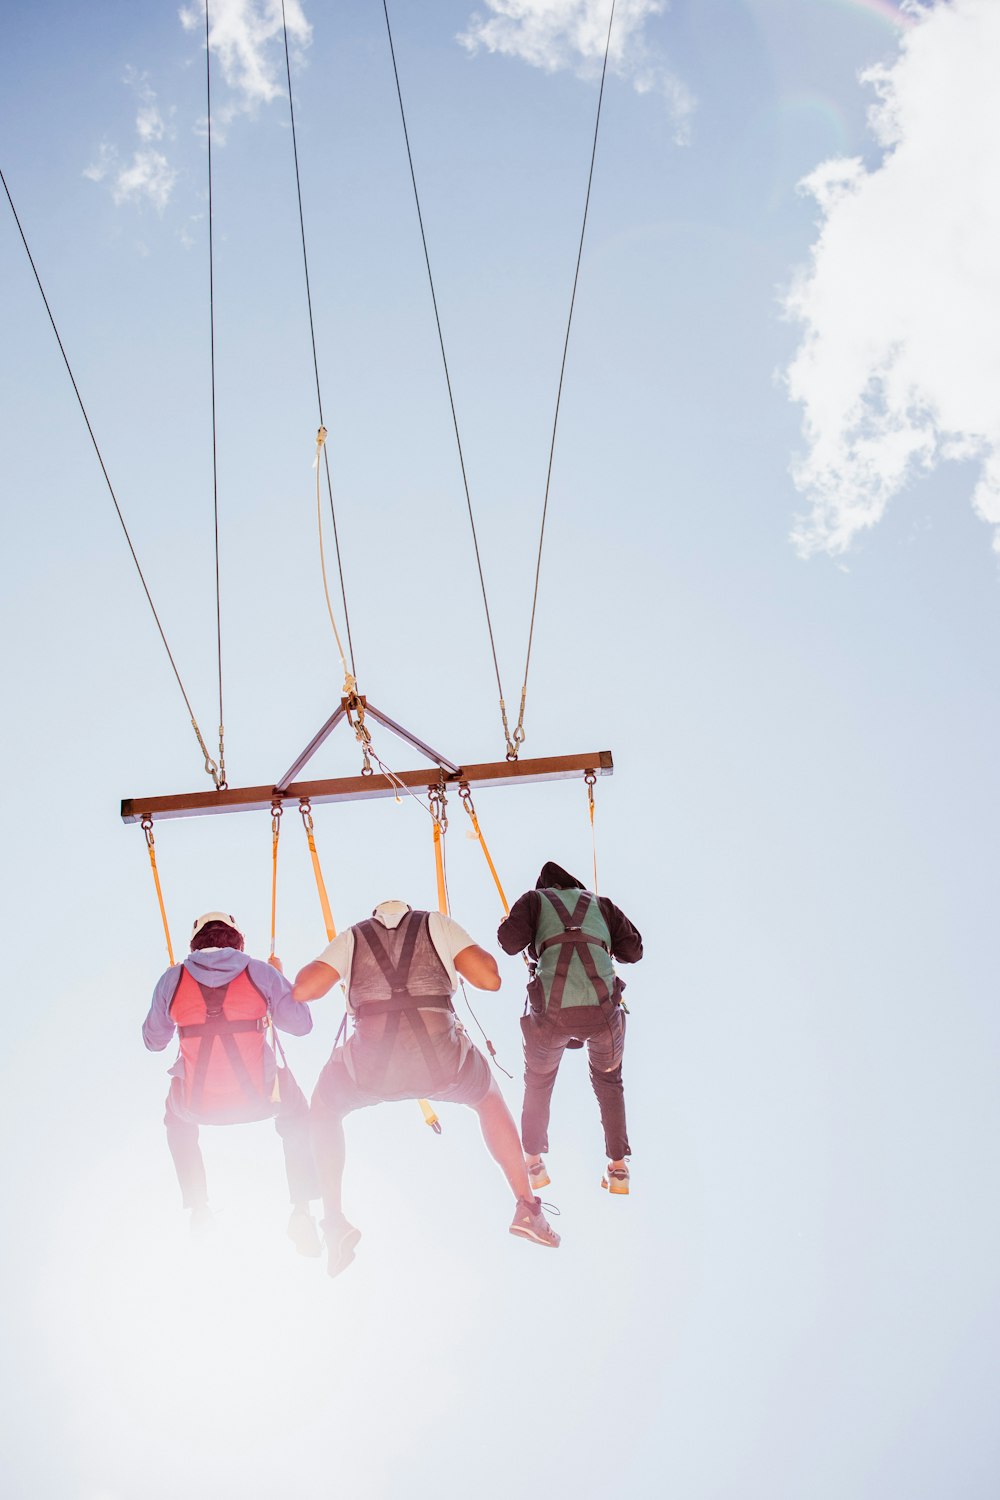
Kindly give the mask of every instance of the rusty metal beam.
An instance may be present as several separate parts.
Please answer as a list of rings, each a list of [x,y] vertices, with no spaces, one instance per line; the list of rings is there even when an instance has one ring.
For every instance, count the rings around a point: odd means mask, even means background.
[[[128,824],[149,817],[157,820],[254,810],[269,810],[276,799],[293,804],[306,797],[313,805],[391,797],[395,795],[394,787],[380,772],[368,777],[361,776],[297,782],[285,788],[260,786],[166,796],[125,798],[121,803],[121,819]],[[394,773],[402,784],[418,792],[433,788],[442,778],[446,789],[458,789],[460,782],[467,782],[471,789],[527,784],[569,779],[591,772],[602,777],[613,774],[613,760],[610,750],[581,755],[559,756],[469,765],[452,773],[432,766],[419,770]]]

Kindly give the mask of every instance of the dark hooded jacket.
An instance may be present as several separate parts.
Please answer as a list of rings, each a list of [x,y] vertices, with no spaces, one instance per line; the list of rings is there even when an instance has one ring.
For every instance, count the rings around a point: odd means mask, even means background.
[[[505,953],[514,954],[526,949],[532,962],[538,961],[534,941],[541,912],[541,899],[539,892],[543,890],[586,890],[586,885],[553,861],[548,861],[543,865],[534,889],[522,895],[513,905],[508,916],[498,929],[498,940]],[[637,963],[644,955],[641,935],[635,926],[609,898],[600,895],[597,899],[611,936],[611,955],[619,963]]]

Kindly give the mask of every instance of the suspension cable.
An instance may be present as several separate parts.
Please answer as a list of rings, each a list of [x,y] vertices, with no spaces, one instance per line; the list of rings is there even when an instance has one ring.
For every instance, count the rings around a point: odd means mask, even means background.
[[[306,295],[317,400],[319,427],[325,432],[320,377],[309,272],[295,119],[290,64],[290,57],[284,0],[281,0],[281,11],[296,187]],[[354,652],[336,512],[334,503],[328,451],[324,448],[324,460],[327,490],[332,522],[351,668],[351,674],[356,675]]]
[[[387,0],[382,0],[399,107],[425,262],[446,383],[477,567],[499,698],[499,703],[508,759],[516,759],[517,746],[510,733],[480,550],[449,367],[416,178],[394,45]]]
[[[221,779],[218,766],[208,751],[155,606],[93,429],[33,257],[4,175],[0,169],[0,178],[61,354],[122,530],[184,703],[203,758],[205,769],[219,789]]]
[[[220,546],[219,523],[215,349],[213,205],[212,144],[211,79],[211,58],[209,12],[209,0],[205,0],[206,90],[208,189],[208,233],[210,356],[213,499],[215,561],[216,623],[218,674],[219,738],[219,789],[227,786],[225,768],[221,610]]]
[[[343,692],[349,698],[355,694],[356,680],[353,673],[349,671],[330,596],[325,556],[321,494],[321,481],[320,454],[326,452],[327,429],[321,425],[317,432],[316,443],[317,447],[315,463],[316,473],[316,507],[319,553],[324,593],[328,614],[333,631],[344,677]]]
[[[603,62],[583,216],[558,383],[540,529],[528,639],[519,710],[518,722],[513,732],[514,743],[519,746],[525,738],[523,723],[539,588],[540,573],[557,433],[569,343],[586,231],[598,140],[601,113],[616,1],[612,0]]]

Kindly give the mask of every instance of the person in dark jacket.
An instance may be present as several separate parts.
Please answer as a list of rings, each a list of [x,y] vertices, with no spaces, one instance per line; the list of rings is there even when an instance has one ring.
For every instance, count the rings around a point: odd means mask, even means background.
[[[542,1155],[548,1151],[548,1127],[552,1093],[564,1050],[587,1045],[592,1085],[598,1101],[609,1162],[602,1184],[614,1194],[628,1194],[630,1148],[627,1134],[622,1076],[625,1025],[621,999],[623,987],[612,962],[635,963],[644,955],[641,934],[613,901],[587,891],[582,882],[552,861],[542,867],[535,889],[519,897],[498,930],[498,942],[509,955],[526,951],[530,962],[529,1010],[522,1020],[525,1060],[525,1088],[521,1127],[522,1141],[533,1191],[551,1182]]]
[[[517,1202],[509,1233],[553,1249],[561,1243],[531,1189],[516,1126],[486,1060],[456,1020],[451,998],[461,977],[480,990],[495,991],[501,986],[496,961],[449,915],[411,909],[405,902],[394,900],[380,903],[370,917],[337,936],[320,956],[298,974],[292,994],[305,1003],[325,994],[342,978],[354,1030],[343,1047],[336,1047],[318,1080],[310,1106],[323,1194],[329,1275],[338,1276],[351,1262],[361,1233],[343,1216],[342,1184],[345,1162],[344,1116],[355,1110],[387,1101],[424,1098],[467,1105],[476,1112],[487,1148],[501,1169]]]
[[[301,1255],[320,1256],[321,1244],[309,1201],[320,1196],[313,1154],[307,1101],[287,1067],[278,1070],[275,1055],[266,1040],[266,1023],[291,1034],[306,1035],[313,1027],[310,1013],[294,1001],[277,959],[264,963],[244,953],[244,939],[231,914],[213,910],[194,920],[190,955],[161,976],[141,1031],[147,1050],[162,1051],[179,1033],[180,1053],[172,1068],[164,1122],[185,1208],[190,1209],[192,1234],[200,1236],[212,1230],[205,1169],[199,1142],[199,1125],[236,1123],[272,1118],[282,1142],[292,1210],[287,1232]]]

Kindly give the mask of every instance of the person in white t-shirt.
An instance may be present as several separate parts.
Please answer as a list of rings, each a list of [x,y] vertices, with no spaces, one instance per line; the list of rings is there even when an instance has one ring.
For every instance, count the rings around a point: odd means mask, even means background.
[[[335,1048],[320,1076],[311,1102],[311,1117],[324,1203],[329,1274],[336,1277],[352,1261],[360,1233],[344,1216],[341,1199],[345,1154],[343,1118],[356,1109],[386,1101],[421,1098],[466,1104],[478,1113],[485,1143],[504,1174],[517,1201],[510,1232],[554,1249],[559,1243],[531,1189],[516,1126],[485,1059],[456,1020],[451,998],[461,977],[480,990],[498,990],[501,982],[496,962],[456,921],[438,912],[415,911],[402,901],[383,901],[371,916],[337,936],[318,958],[301,969],[292,992],[296,1001],[308,1002],[325,994],[342,979],[355,1029],[342,1048]]]

